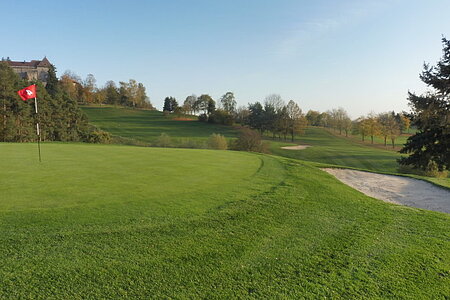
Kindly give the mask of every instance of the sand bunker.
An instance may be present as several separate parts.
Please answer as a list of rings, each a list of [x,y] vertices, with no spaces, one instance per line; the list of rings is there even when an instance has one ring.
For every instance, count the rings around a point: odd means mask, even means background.
[[[308,145],[297,145],[295,146],[289,146],[281,147],[281,149],[292,150],[302,150],[312,146]]]
[[[369,196],[388,202],[424,209],[443,212],[450,213],[450,191],[447,190],[421,180],[398,176],[378,174],[374,173],[344,169],[337,169],[327,168],[322,170],[334,175],[337,179]]]

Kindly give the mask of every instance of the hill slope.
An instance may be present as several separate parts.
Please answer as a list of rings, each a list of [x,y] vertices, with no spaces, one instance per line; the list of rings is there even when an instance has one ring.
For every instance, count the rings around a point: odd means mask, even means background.
[[[204,143],[212,133],[220,133],[229,138],[235,137],[239,134],[235,128],[228,126],[222,126],[194,121],[178,121],[164,117],[162,113],[157,111],[137,110],[127,108],[99,107],[86,106],[82,108],[88,115],[90,122],[115,135],[143,142],[147,145],[155,141],[161,133],[165,133],[172,137],[173,145],[191,148],[205,148]],[[297,136],[295,142],[299,144],[307,144],[313,147],[301,151],[285,150],[280,148],[291,143],[268,138],[271,152],[277,155],[302,160],[380,172],[396,173],[398,168],[397,159],[401,156],[397,152],[369,146],[333,134],[321,128],[315,127],[309,127],[304,135]],[[450,178],[427,178],[415,176],[418,178],[422,178],[442,186],[450,187]]]
[[[238,134],[235,129],[229,126],[223,126],[194,121],[178,121],[171,118],[164,117],[163,113],[158,111],[138,110],[120,107],[116,108],[112,107],[95,107],[85,106],[81,108],[87,115],[91,123],[106,131],[114,135],[134,139],[145,142],[154,142],[161,133],[165,133],[179,141],[185,139],[189,139],[195,141],[205,141],[212,133],[219,133],[227,137],[234,137]]]
[[[4,159],[0,163],[0,194],[0,298],[118,298],[208,298],[253,297],[257,298],[344,297],[443,298],[450,293],[450,219],[449,215],[389,204],[368,197],[340,183],[331,176],[306,163],[271,156],[225,151],[170,149],[100,145],[45,144],[44,162],[40,165],[30,153],[35,153],[35,144],[1,144]]]
[[[101,107],[91,107],[87,106],[82,108],[89,118],[90,122],[109,132],[114,135],[136,139],[141,141],[152,142],[163,132],[178,139],[187,138],[197,140],[203,140],[213,133],[221,133],[228,137],[233,137],[237,136],[237,131],[231,127],[191,121],[177,121],[169,118],[165,118],[161,112],[156,111],[136,110],[125,108]],[[314,127],[309,127],[304,135],[298,136],[296,142],[314,146],[311,148],[300,151],[281,150],[280,147],[289,143],[271,140],[271,151],[275,154],[286,157],[304,160],[367,169],[376,171],[395,172],[397,167],[396,159],[400,157],[398,153],[366,146],[335,136],[320,128]]]

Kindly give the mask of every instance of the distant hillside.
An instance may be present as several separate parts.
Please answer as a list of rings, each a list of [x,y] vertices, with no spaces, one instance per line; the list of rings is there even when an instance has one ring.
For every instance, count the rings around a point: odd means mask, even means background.
[[[99,107],[85,106],[81,108],[87,115],[91,123],[115,136],[133,139],[143,142],[152,143],[163,133],[167,134],[177,143],[190,141],[199,142],[206,141],[209,136],[214,133],[221,134],[228,138],[232,138],[237,136],[237,131],[234,127],[199,122],[195,120],[188,121],[187,119],[177,120],[171,117],[164,116],[162,112],[149,110],[142,110],[119,107],[116,108],[111,106]]]

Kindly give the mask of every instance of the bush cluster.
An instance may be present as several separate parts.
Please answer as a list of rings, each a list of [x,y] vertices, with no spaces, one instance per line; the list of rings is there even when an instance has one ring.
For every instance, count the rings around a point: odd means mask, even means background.
[[[257,152],[268,153],[268,145],[262,141],[261,134],[254,130],[247,128],[243,128],[237,140],[236,139],[233,146],[233,150],[244,151]]]
[[[223,135],[217,134],[213,134],[209,137],[208,144],[208,145],[210,149],[221,150],[227,150],[228,146],[227,141]]]

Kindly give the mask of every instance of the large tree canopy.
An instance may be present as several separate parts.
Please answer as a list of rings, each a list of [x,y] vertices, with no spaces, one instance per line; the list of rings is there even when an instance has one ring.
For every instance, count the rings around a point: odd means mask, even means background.
[[[425,63],[424,70],[419,78],[435,91],[429,92],[424,95],[417,95],[413,93],[409,93],[409,100],[412,111],[411,115],[413,124],[417,127],[418,132],[414,135],[408,138],[407,142],[400,152],[410,154],[410,156],[400,159],[400,164],[409,165],[426,170],[436,168],[441,171],[446,169],[450,169],[450,66],[450,41],[443,37],[443,56],[436,66],[430,66]]]

